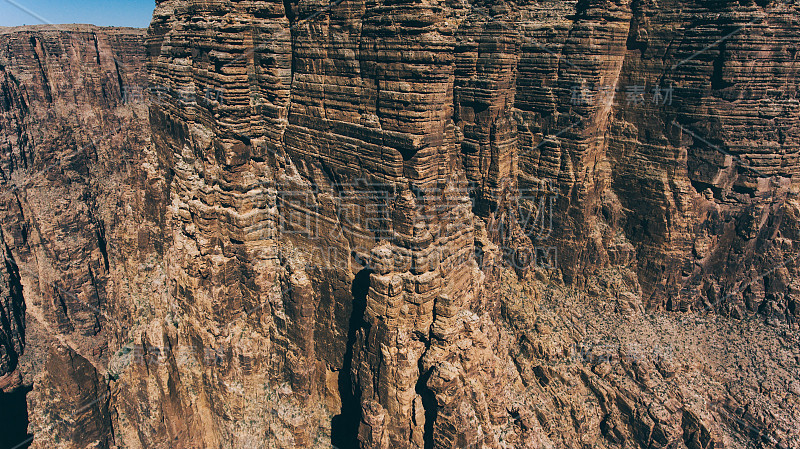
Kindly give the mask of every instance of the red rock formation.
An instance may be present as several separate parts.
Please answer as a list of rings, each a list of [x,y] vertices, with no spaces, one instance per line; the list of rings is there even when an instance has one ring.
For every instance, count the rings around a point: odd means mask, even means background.
[[[765,187],[771,175],[784,200],[796,171],[794,138],[781,138],[779,157],[756,158],[750,141],[717,127],[732,142],[719,150],[742,162],[727,166],[727,178],[694,167],[702,152],[699,123],[710,123],[753,108],[720,73],[737,69],[719,58],[744,59],[748,51],[781,52],[781,41],[749,48],[763,27],[745,27],[740,47],[732,39],[717,59],[704,48],[742,24],[739,13],[711,16],[706,7],[598,2],[551,5],[436,5],[429,3],[300,3],[209,6],[190,33],[181,31],[200,4],[165,0],[157,8],[150,42],[154,84],[170,85],[174,94],[151,115],[160,158],[176,168],[171,222],[177,251],[169,258],[184,314],[201,318],[196,329],[205,345],[238,340],[220,325],[265,300],[265,286],[248,284],[246,272],[281,280],[289,292],[269,302],[272,313],[254,312],[268,353],[279,354],[278,366],[257,373],[277,387],[285,382],[295,400],[311,411],[324,403],[334,415],[334,441],[348,417],[361,416],[358,438],[362,447],[461,447],[500,444],[497,431],[509,398],[498,386],[510,382],[503,351],[493,350],[488,336],[497,334],[497,307],[485,290],[498,284],[495,270],[479,271],[475,253],[499,262],[497,244],[511,261],[536,259],[554,248],[565,280],[588,288],[613,267],[633,267],[634,305],[642,288],[649,307],[675,309],[706,303],[714,309],[733,310],[726,296],[743,273],[770,266],[752,251],[766,244],[775,255],[791,254],[797,248],[774,233],[791,233],[797,222],[776,218],[797,208],[793,198],[752,219],[751,245],[709,221],[709,207],[726,210],[721,220],[734,223],[763,201],[755,184],[747,161],[764,166],[757,177]],[[784,136],[791,135],[793,103],[780,98],[796,94],[795,74],[782,57],[765,56],[759,70],[785,72],[784,92],[776,97],[753,93],[776,91],[768,82],[747,93],[775,112],[761,126],[779,117]],[[782,6],[751,6],[750,12],[776,21],[767,29],[784,36],[795,12]],[[521,206],[538,217],[555,192],[552,230],[519,222]],[[790,316],[789,270],[770,301],[772,313]],[[225,91],[224,101],[185,105],[174,92],[188,90],[198,97],[209,88]],[[318,431],[308,419],[298,425],[284,420],[280,426],[296,441],[310,441]],[[731,246],[731,238],[750,248],[725,263],[706,258]],[[213,274],[234,270],[221,292]],[[704,256],[692,254],[692,242],[704,239]],[[331,397],[334,376],[344,402]],[[333,259],[314,254],[319,247],[332,249]],[[273,261],[256,270],[259,253]],[[220,422],[221,433],[245,438]],[[719,190],[704,200],[706,184]],[[679,35],[680,27],[703,30]]]
[[[0,171],[3,185],[0,202],[4,262],[0,348],[0,385],[7,390],[33,385],[35,390],[28,396],[31,428],[37,436],[36,446],[43,447],[56,440],[71,441],[82,447],[96,441],[99,447],[108,447],[111,436],[108,400],[98,400],[108,388],[104,376],[110,347],[118,347],[117,338],[127,338],[130,315],[125,316],[129,305],[121,284],[119,255],[128,253],[139,223],[133,220],[132,208],[141,209],[133,200],[145,196],[137,192],[149,133],[146,129],[146,103],[130,95],[145,88],[143,30],[70,25],[61,27],[41,26],[4,29],[0,32]],[[25,436],[24,424],[22,429],[8,429]],[[21,441],[9,441],[10,448]]]
[[[1,286],[5,315],[20,317],[23,301],[37,325],[3,321],[0,374],[11,372],[22,349],[34,361],[37,348],[56,342],[30,396],[35,446],[176,447],[506,448],[511,447],[739,447],[756,440],[769,447],[798,447],[798,346],[796,342],[799,236],[796,34],[797,6],[779,3],[656,2],[546,2],[533,4],[432,2],[242,2],[159,0],[146,41],[150,126],[142,125],[142,104],[122,104],[121,85],[142,83],[136,31],[75,29],[68,33],[23,30],[2,35],[16,56],[3,67],[3,172],[9,182],[2,229],[8,261]],[[115,123],[126,131],[91,154],[78,144],[109,132]],[[75,69],[65,55],[84,63]],[[70,91],[80,78],[87,87]]]

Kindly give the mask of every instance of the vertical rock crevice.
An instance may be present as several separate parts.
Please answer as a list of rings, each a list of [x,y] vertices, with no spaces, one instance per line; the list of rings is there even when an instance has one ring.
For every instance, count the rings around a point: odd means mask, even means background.
[[[331,427],[331,441],[334,446],[339,448],[358,447],[358,430],[361,419],[361,390],[356,382],[356,378],[353,369],[353,353],[358,331],[365,327],[364,315],[369,287],[369,277],[372,272],[369,268],[365,268],[356,274],[352,284],[353,307],[349,320],[346,348],[343,365],[339,371],[337,380],[341,404],[341,413],[332,418]]]

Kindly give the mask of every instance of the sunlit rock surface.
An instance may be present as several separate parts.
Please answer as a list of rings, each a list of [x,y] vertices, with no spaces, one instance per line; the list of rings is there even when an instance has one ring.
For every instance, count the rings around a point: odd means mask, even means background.
[[[0,289],[5,312],[0,368],[10,388],[34,384],[28,400],[34,447],[192,447],[486,448],[569,447],[646,448],[799,447],[800,347],[796,336],[800,226],[797,74],[798,6],[786,3],[666,2],[544,2],[531,4],[446,2],[248,2],[159,0],[149,31],[12,29],[3,32],[3,237],[7,260]]]

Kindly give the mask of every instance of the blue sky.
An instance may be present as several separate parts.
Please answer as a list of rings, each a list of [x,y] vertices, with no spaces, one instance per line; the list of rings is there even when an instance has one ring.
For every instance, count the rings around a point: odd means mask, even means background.
[[[104,26],[123,26],[144,27],[148,26],[155,6],[155,0],[0,0],[0,26],[11,26],[51,23],[57,24],[86,23]]]

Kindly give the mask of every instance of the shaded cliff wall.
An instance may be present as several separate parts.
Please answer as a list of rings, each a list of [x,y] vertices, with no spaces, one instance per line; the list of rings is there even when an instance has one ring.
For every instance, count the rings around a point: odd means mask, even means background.
[[[147,193],[146,165],[149,128],[142,90],[146,88],[144,30],[69,25],[4,28],[0,32],[0,223],[4,258],[0,350],[0,384],[5,391],[30,392],[27,396],[30,429],[36,436],[35,447],[48,447],[55,441],[70,441],[79,446],[109,447],[112,443],[106,367],[111,354],[128,338],[136,313],[132,296],[138,289],[125,284],[144,271],[138,267],[129,278],[125,261],[135,256],[142,235],[149,227],[141,217]],[[13,409],[21,429],[9,429],[9,434],[26,436],[26,408]],[[145,252],[156,254],[151,245]],[[10,447],[23,441],[9,441]]]
[[[586,286],[602,267],[622,265],[634,266],[649,305],[673,310],[711,307],[741,316],[745,309],[767,308],[781,317],[795,308],[784,299],[791,290],[785,285],[767,299],[761,286],[746,290],[765,271],[793,255],[796,248],[781,237],[797,232],[794,217],[798,169],[796,56],[794,39],[797,7],[780,1],[764,5],[715,2],[585,2],[572,5],[558,3],[508,7],[506,16],[486,10],[480,18],[488,29],[478,39],[497,41],[496,32],[519,33],[513,109],[505,99],[474,101],[474,87],[455,88],[467,113],[462,123],[467,137],[471,131],[485,140],[481,145],[466,137],[464,145],[465,168],[483,157],[484,173],[470,176],[484,185],[479,191],[491,199],[499,176],[491,171],[514,153],[518,159],[518,188],[523,199],[546,180],[558,186],[552,234],[544,234],[559,251],[559,263],[566,279]],[[513,151],[499,151],[508,139],[501,130],[509,117],[517,124]],[[474,104],[479,104],[485,124],[475,131]],[[494,56],[493,67],[499,67],[504,53],[493,48],[484,54]],[[773,285],[784,285],[788,276],[783,267]],[[541,233],[529,233],[536,240]]]

